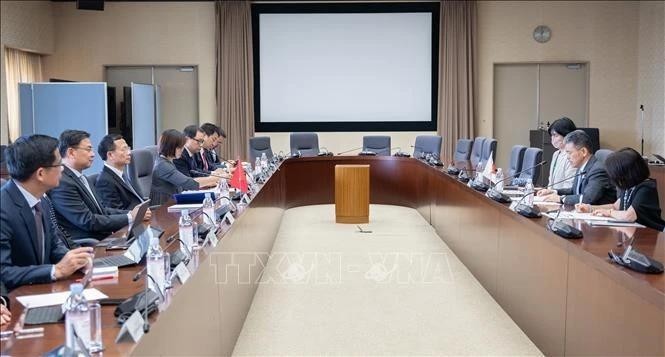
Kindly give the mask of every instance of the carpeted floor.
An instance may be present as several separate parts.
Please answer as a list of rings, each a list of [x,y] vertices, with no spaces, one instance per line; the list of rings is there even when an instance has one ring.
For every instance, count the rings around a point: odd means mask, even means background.
[[[394,206],[372,205],[370,209],[370,224],[360,225],[373,233],[359,233],[356,225],[334,224],[334,204],[293,208],[286,212],[270,258],[234,351],[235,355],[406,355],[526,356],[543,355],[491,297],[438,236],[430,225],[413,209]]]

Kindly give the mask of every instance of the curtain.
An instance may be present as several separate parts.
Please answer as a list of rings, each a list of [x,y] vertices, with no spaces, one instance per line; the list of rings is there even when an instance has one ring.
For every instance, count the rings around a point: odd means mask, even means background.
[[[216,46],[216,88],[217,122],[227,132],[227,139],[222,142],[221,153],[222,157],[233,159],[239,158],[247,160],[249,138],[254,134],[253,100],[253,68],[251,18],[251,1],[219,1],[215,2],[216,24],[215,36]]]
[[[30,83],[42,81],[42,74],[41,55],[10,48],[5,48],[5,62],[7,93],[7,105],[8,125],[9,141],[12,142],[20,136],[20,123],[19,96],[18,83]]]
[[[476,69],[475,62],[477,29],[477,6],[476,1],[442,1],[440,11],[440,46],[439,50],[440,66],[439,72],[438,125],[439,134],[443,137],[442,156],[445,160],[452,161],[457,140],[461,138],[473,138],[474,134],[475,99],[475,85]]]

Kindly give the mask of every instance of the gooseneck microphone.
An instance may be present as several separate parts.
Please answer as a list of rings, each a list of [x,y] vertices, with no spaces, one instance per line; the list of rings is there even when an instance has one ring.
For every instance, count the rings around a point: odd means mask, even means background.
[[[515,207],[515,211],[521,215],[528,218],[537,218],[541,217],[540,211],[531,206],[529,206],[522,204],[523,200],[527,197],[536,193],[536,191],[534,190],[523,195],[518,202]],[[575,174],[565,178],[559,181],[553,183],[543,188],[545,189],[579,176],[586,174],[586,171],[582,171]]]
[[[548,162],[544,160],[539,163],[529,168],[521,170],[514,174],[492,184],[490,188],[487,192],[487,196],[493,200],[502,203],[510,203],[512,202],[509,196],[502,193],[496,190],[496,185],[507,180],[511,179],[516,177],[524,172],[534,169],[547,163]]]
[[[348,153],[353,151],[360,150],[363,148],[361,147],[357,147],[352,149],[351,149],[340,152],[339,152],[335,155],[340,155]]]

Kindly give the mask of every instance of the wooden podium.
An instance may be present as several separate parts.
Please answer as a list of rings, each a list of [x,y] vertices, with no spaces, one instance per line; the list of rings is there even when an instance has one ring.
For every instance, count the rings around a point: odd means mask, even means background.
[[[358,224],[359,223],[369,223],[369,165],[335,165],[335,201],[336,223]]]

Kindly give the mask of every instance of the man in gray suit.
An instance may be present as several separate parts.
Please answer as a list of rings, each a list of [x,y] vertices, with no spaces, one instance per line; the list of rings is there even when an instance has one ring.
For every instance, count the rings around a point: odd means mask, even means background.
[[[58,222],[62,228],[68,232],[72,239],[87,238],[103,239],[113,232],[118,230],[132,223],[138,213],[138,206],[130,211],[112,208],[102,207],[102,201],[97,195],[92,185],[81,172],[92,165],[95,155],[93,147],[87,132],[76,130],[66,130],[61,134],[59,150],[63,160],[64,168],[62,178],[58,187],[54,188],[49,194],[56,212]]]
[[[574,205],[578,203],[585,203],[593,205],[599,205],[612,203],[617,200],[615,187],[611,184],[607,173],[602,162],[596,158],[591,152],[591,141],[588,135],[582,130],[575,130],[564,137],[565,150],[568,155],[568,159],[573,167],[577,168],[577,173],[581,175],[575,177],[572,187],[555,190],[542,190],[538,192],[538,196],[543,196],[546,201],[553,202],[557,202],[568,205]]]

